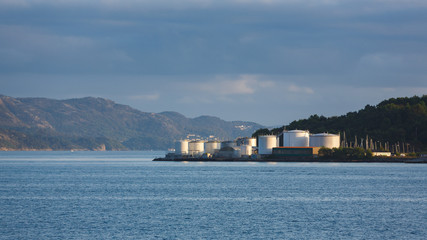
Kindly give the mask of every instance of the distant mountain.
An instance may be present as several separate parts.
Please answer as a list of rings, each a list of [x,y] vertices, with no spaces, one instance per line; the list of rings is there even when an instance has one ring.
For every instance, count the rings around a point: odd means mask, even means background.
[[[142,112],[125,105],[117,104],[111,100],[91,97],[65,100],[57,100],[42,98],[16,98],[5,96],[0,96],[0,149],[7,150],[38,150],[42,149],[63,150],[75,149],[94,150],[131,150],[164,149],[173,147],[173,140],[184,138],[190,134],[207,137],[211,135],[223,139],[233,139],[240,136],[249,136],[255,131],[263,126],[252,122],[234,121],[230,122],[222,120],[216,117],[206,116],[191,119],[175,112],[151,113]]]
[[[385,100],[375,106],[368,105],[363,109],[356,112],[350,112],[344,115],[340,116],[327,117],[315,115],[310,116],[308,119],[303,119],[291,122],[289,125],[274,129],[270,131],[267,129],[260,129],[254,135],[270,133],[276,134],[284,129],[303,129],[315,133],[325,132],[345,134],[348,141],[353,141],[354,137],[363,138],[367,135],[376,141],[387,142],[391,144],[398,144],[401,146],[408,143],[418,151],[427,151],[427,95],[420,97],[416,96],[412,97],[396,98]]]

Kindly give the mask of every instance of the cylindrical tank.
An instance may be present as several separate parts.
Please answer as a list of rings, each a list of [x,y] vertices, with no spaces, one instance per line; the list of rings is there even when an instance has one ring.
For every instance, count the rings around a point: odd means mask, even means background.
[[[218,141],[209,141],[204,143],[204,152],[207,153],[214,154],[215,152],[215,150],[219,150],[221,146],[221,143]]]
[[[290,130],[292,131],[287,131],[283,132],[283,143],[285,147],[308,147],[309,145],[309,131],[297,130]]]
[[[245,140],[244,144],[247,145],[251,146],[256,147],[256,138],[249,138],[245,139]]]
[[[243,145],[239,146],[241,147],[241,155],[245,156],[249,156],[252,155],[252,146],[248,145]]]
[[[258,153],[262,155],[268,154],[272,154],[272,148],[277,146],[277,142],[276,137],[275,135],[265,135],[263,136],[258,136],[259,144],[259,146]]]
[[[222,142],[221,143],[221,149],[225,147],[231,147],[233,148],[237,146],[237,143],[234,141],[224,141]]]
[[[198,140],[194,141],[189,142],[188,147],[188,151],[190,155],[202,155],[204,151],[204,141]]]
[[[182,155],[186,155],[188,154],[189,142],[188,140],[180,140],[175,142],[175,154]]]
[[[310,147],[320,147],[335,148],[339,148],[340,146],[340,135],[324,133],[320,133],[318,134],[314,134],[310,135]]]
[[[238,147],[233,148],[235,149],[233,153],[233,157],[236,158],[240,158],[242,156],[241,151],[242,150]]]

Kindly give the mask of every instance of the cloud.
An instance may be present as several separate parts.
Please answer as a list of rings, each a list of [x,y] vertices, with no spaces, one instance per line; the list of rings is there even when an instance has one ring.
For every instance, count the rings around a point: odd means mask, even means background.
[[[308,87],[300,87],[294,84],[290,84],[287,89],[289,92],[296,93],[310,94],[314,94],[314,90]]]
[[[222,96],[241,95],[250,95],[255,93],[258,89],[263,88],[272,87],[275,83],[271,81],[263,81],[259,80],[257,76],[253,75],[241,75],[236,79],[228,79],[222,76],[218,76],[215,80],[203,83],[199,83],[194,86],[197,91],[205,92],[214,95]]]
[[[196,116],[205,113],[236,119],[259,117],[260,121],[274,121],[280,117],[290,120],[319,111],[325,105],[334,106],[326,109],[341,112],[358,109],[353,103],[372,104],[384,97],[426,93],[427,59],[426,36],[426,0],[189,0],[0,0],[0,82],[2,94],[21,96],[48,96],[59,98],[86,95],[104,96],[151,111],[174,110]],[[281,116],[270,116],[271,108],[290,108]],[[347,101],[340,100],[353,94]],[[259,113],[253,115],[253,108]]]
[[[217,101],[211,99],[204,96],[197,95],[191,94],[193,95],[186,95],[178,98],[177,101],[182,104],[189,105],[201,105],[199,104],[205,105],[203,104],[211,105],[217,103]]]
[[[363,65],[373,66],[382,67],[389,67],[398,66],[402,64],[402,58],[398,56],[385,53],[375,53],[373,54],[368,54],[361,57],[360,62]]]
[[[6,65],[20,63],[25,63],[31,61],[31,56],[30,56],[24,52],[21,51],[16,49],[8,48],[0,48],[0,58],[0,64],[4,64]]]
[[[104,39],[94,35],[80,34],[73,35],[67,32],[66,34],[53,32],[40,28],[28,26],[10,25],[0,25],[0,54],[0,71],[8,72],[17,70],[21,72],[55,73],[62,72],[77,74],[78,73],[116,71],[119,69],[123,71],[129,70],[130,66],[135,67],[135,60],[129,49],[122,45],[111,44],[111,38]]]
[[[79,50],[81,51],[93,48],[96,45],[92,38],[83,36],[63,35],[49,33],[43,30],[28,26],[10,25],[0,25],[0,42],[3,43],[3,47],[13,48],[17,48],[23,51],[32,52],[33,54],[44,55],[58,55],[65,52],[74,52]]]
[[[91,21],[92,24],[100,26],[119,27],[131,27],[137,25],[137,22],[133,21],[125,20],[104,19],[96,19]]]
[[[154,1],[150,0],[93,0],[89,1],[85,0],[0,0],[0,6],[11,7],[19,7],[24,8],[39,6],[69,7],[92,7],[100,9],[105,9],[117,11],[124,10],[143,10],[143,8],[148,9],[175,9],[198,8],[205,8],[211,5],[217,1],[211,0],[178,0],[180,1],[172,0],[158,0]]]
[[[60,8],[75,7],[89,7],[97,9],[106,9],[110,11],[143,11],[157,9],[185,10],[190,9],[224,8],[248,6],[253,7],[281,8],[298,7],[312,8],[323,7],[335,7],[348,8],[371,12],[386,11],[389,9],[395,9],[421,7],[427,7],[427,4],[425,0],[334,0],[158,0],[154,1],[150,0],[95,0],[91,1],[83,0],[0,0],[0,6],[4,7],[21,8],[28,8],[40,6],[46,7],[47,6]]]

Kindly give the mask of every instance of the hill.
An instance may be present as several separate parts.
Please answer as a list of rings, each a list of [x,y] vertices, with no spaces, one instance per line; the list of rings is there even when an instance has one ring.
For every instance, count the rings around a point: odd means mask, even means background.
[[[175,139],[185,138],[188,134],[192,134],[206,137],[213,135],[222,139],[233,139],[239,136],[248,136],[262,126],[253,122],[225,121],[215,117],[203,116],[192,119],[175,112],[151,113],[142,112],[125,105],[118,104],[108,99],[90,97],[77,99],[57,100],[42,98],[16,98],[5,96],[0,96],[0,149],[7,150],[67,150],[71,149],[98,150],[132,150],[165,149],[172,147]]]
[[[408,98],[393,98],[383,101],[375,106],[366,105],[364,109],[354,112],[350,112],[341,116],[328,117],[313,115],[306,119],[294,121],[287,125],[280,128],[273,129],[270,133],[277,133],[283,131],[283,129],[304,129],[314,133],[327,132],[345,134],[347,140],[359,137],[363,138],[367,135],[375,141],[386,142],[390,144],[409,144],[418,151],[427,151],[427,95],[420,97],[416,96]],[[258,131],[255,135],[262,132],[266,133],[266,128]]]

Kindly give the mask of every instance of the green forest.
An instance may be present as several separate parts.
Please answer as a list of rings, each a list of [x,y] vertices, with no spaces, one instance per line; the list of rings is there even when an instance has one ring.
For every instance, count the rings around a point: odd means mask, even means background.
[[[427,151],[427,94],[421,97],[417,96],[400,98],[393,98],[383,101],[375,106],[368,105],[364,108],[355,112],[350,112],[341,116],[334,116],[330,117],[320,116],[316,114],[311,116],[307,119],[296,120],[285,126],[273,129],[259,129],[252,135],[255,136],[267,134],[278,134],[285,130],[291,130],[295,129],[308,130],[312,133],[319,133],[326,132],[330,133],[341,134],[341,139],[345,139],[349,146],[354,139],[369,138],[384,145],[388,144],[389,147],[398,146],[401,148],[404,146],[412,151],[423,152]]]

